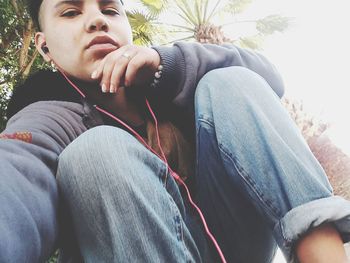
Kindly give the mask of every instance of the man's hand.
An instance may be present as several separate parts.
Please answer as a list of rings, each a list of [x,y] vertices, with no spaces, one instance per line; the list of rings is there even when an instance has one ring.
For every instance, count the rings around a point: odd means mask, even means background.
[[[103,92],[115,93],[119,87],[124,86],[128,87],[131,86],[142,86],[150,84],[154,78],[154,74],[157,70],[160,63],[160,56],[154,49],[132,45],[126,45],[106,55],[100,63],[97,69],[93,73],[91,77],[94,79],[101,79],[100,83]]]

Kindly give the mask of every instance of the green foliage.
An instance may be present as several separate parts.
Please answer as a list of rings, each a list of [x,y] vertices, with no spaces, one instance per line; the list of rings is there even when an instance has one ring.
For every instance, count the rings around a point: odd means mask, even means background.
[[[7,120],[6,117],[6,110],[10,94],[11,94],[11,90],[9,86],[3,86],[3,88],[0,88],[0,126],[0,131],[4,129],[5,128],[5,124]]]
[[[274,13],[273,15],[269,15],[263,18],[253,21],[256,25],[256,28],[258,32],[257,34],[251,36],[243,37],[239,38],[238,43],[240,46],[256,50],[261,48],[266,37],[267,36],[275,33],[276,32],[282,32],[288,29],[292,19],[288,17],[283,17]]]
[[[254,50],[259,50],[261,47],[264,40],[264,38],[261,34],[257,34],[252,36],[247,37],[243,37],[238,40],[238,44],[242,47],[244,48],[248,48]]]
[[[6,122],[5,115],[6,107],[9,96],[14,86],[23,80],[31,70],[35,70],[43,67],[44,64],[41,58],[37,54],[34,44],[33,36],[34,28],[28,14],[25,9],[25,2],[22,0],[4,0],[0,2],[0,97],[0,129],[2,130]]]
[[[55,251],[55,252],[46,263],[57,263],[58,259],[58,250]]]
[[[226,12],[232,12],[235,14],[239,14],[245,11],[248,6],[254,1],[252,0],[228,0],[226,6],[222,9]]]
[[[168,5],[168,1],[166,0],[140,0],[140,1],[142,4],[149,12],[152,16],[157,16],[166,9],[167,5]]]
[[[153,22],[155,18],[155,16],[150,14],[147,14],[142,11],[136,10],[132,10],[134,11],[128,11],[127,14],[132,30],[133,34],[134,44],[139,45],[147,45],[152,43],[153,41],[153,37],[152,37],[155,30]]]
[[[267,35],[272,34],[276,32],[282,32],[288,28],[291,19],[287,17],[283,17],[275,14],[276,15],[271,15],[267,16],[264,18],[257,20],[256,25],[257,30],[261,33]]]
[[[0,8],[1,12],[0,19],[0,68],[5,71],[12,79],[19,80],[23,79],[28,73],[33,63],[35,63],[31,60],[36,58],[34,44],[32,37],[34,30],[33,24],[30,19],[28,14],[25,9],[25,2],[22,0],[14,1],[16,0],[8,0],[0,2]],[[6,81],[8,78],[4,77]]]
[[[3,47],[10,43],[14,40],[17,33],[23,30],[24,24],[28,18],[28,17],[24,12],[22,17],[18,17],[18,12],[23,12],[23,8],[21,9],[17,9],[24,4],[23,1],[12,1],[6,0],[1,2],[0,9],[0,33],[1,43]],[[11,38],[5,38],[5,36],[11,36]],[[13,2],[15,2],[15,6],[14,7]]]

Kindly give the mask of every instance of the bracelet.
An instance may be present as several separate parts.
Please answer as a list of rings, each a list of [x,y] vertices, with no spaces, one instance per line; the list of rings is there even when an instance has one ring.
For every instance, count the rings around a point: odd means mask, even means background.
[[[155,71],[153,82],[151,84],[151,88],[156,88],[160,81],[160,79],[162,75],[163,66],[161,65],[159,65],[156,72]]]

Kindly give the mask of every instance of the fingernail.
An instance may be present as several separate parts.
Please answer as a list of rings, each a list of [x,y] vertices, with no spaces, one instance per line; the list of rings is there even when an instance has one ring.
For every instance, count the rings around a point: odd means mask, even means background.
[[[102,90],[105,94],[107,92],[107,88],[105,84],[102,84]]]
[[[91,76],[91,78],[95,79],[97,74],[97,71],[94,71]]]
[[[110,84],[110,93],[115,93],[114,85],[112,84]]]

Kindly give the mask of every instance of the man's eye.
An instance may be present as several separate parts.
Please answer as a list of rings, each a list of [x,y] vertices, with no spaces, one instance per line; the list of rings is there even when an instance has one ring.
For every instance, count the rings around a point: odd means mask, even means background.
[[[62,15],[62,16],[67,17],[73,17],[79,14],[80,12],[76,10],[69,10],[71,11],[64,12]]]
[[[111,16],[118,15],[119,15],[119,12],[117,10],[113,9],[106,9],[101,11],[103,12],[101,13],[108,15],[113,15]]]

